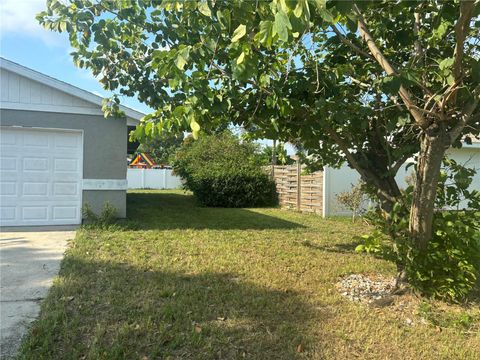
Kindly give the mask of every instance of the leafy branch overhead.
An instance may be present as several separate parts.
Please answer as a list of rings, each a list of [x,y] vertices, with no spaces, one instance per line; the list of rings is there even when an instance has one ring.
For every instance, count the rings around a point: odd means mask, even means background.
[[[465,12],[460,19],[455,5],[447,3],[369,2],[308,0],[294,1],[277,0],[265,2],[239,1],[204,1],[194,2],[172,1],[97,1],[79,0],[68,3],[50,0],[47,11],[37,17],[49,29],[68,32],[76,65],[91,69],[107,89],[129,96],[138,94],[140,100],[157,110],[146,117],[145,122],[154,121],[156,126],[138,130],[137,136],[142,137],[167,129],[193,130],[202,127],[207,128],[220,119],[248,126],[254,123],[263,136],[291,138],[301,137],[316,145],[320,140],[330,147],[330,137],[324,137],[325,130],[348,126],[348,130],[363,130],[371,126],[364,118],[382,109],[388,114],[380,121],[389,133],[403,137],[409,126],[416,123],[425,127],[435,118],[454,118],[467,123],[476,109],[465,119],[457,105],[477,101],[479,89],[474,86],[479,80],[480,66],[474,28],[468,29],[467,23],[478,16],[478,3],[462,2]],[[350,131],[344,130],[342,136],[359,146],[364,139],[351,139]],[[395,19],[386,19],[379,15],[387,5]],[[419,14],[420,24],[416,35],[409,30],[415,27],[414,13]],[[350,123],[348,113],[358,113],[356,121]],[[458,76],[459,60],[467,71]],[[325,160],[337,161],[323,153]],[[455,45],[461,39],[464,47]],[[439,47],[437,43],[441,38],[444,44]],[[279,118],[286,120],[278,127]]]
[[[363,181],[369,185],[384,215],[391,214],[396,204],[406,202],[394,177],[406,160],[415,156],[415,187],[409,203],[409,235],[421,251],[426,250],[433,235],[435,202],[444,153],[451,146],[461,146],[480,134],[480,0],[447,1],[283,0],[258,1],[234,0],[172,1],[150,0],[124,1],[96,0],[48,0],[46,11],[38,15],[39,21],[50,29],[68,33],[75,63],[92,71],[107,89],[126,96],[135,96],[156,111],[146,116],[134,135],[140,140],[167,131],[191,131],[194,137],[227,124],[240,125],[251,136],[293,142],[306,151],[306,159],[316,166],[330,165],[339,166],[345,162],[359,173]]]

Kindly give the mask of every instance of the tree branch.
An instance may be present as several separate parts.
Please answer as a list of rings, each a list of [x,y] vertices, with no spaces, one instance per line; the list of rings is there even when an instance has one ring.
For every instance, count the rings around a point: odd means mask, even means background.
[[[354,5],[355,12],[358,16],[358,27],[361,35],[376,60],[387,74],[390,75],[398,76],[398,72],[393,67],[377,46],[373,38],[368,29],[364,19],[358,7]],[[408,90],[401,84],[399,91],[399,95],[418,125],[423,128],[427,128],[430,124],[430,123],[417,108],[414,108],[414,103]]]
[[[412,155],[404,155],[403,157],[396,161],[394,165],[391,167],[391,171],[395,174],[397,173],[400,168],[411,156]]]
[[[343,43],[351,48],[356,52],[374,61],[376,60],[372,55],[367,52],[366,52],[354,44],[342,34],[341,33],[336,26],[337,25],[331,25],[332,29],[339,38],[341,41]]]
[[[468,31],[470,27],[470,22],[472,18],[475,5],[475,0],[461,0],[460,3],[460,14],[456,24],[455,25],[455,32],[456,42],[455,46],[454,55],[453,74],[456,82],[461,83],[461,79],[463,74],[463,68],[462,63],[464,52],[464,44],[466,37]]]
[[[458,138],[465,127],[472,119],[477,117],[472,115],[476,109],[480,102],[480,83],[473,91],[474,100],[466,107],[466,111],[464,111],[459,121],[456,126],[455,126],[449,131],[450,141],[451,144]]]
[[[414,43],[416,60],[414,62],[422,56],[423,52],[423,51],[419,36],[419,33],[421,25],[421,15],[418,11],[414,13],[415,20],[414,27],[415,42]]]
[[[351,152],[350,152],[348,144],[341,138],[335,130],[327,126],[326,129],[329,134],[334,141],[339,147],[345,155],[347,159],[349,164],[360,174],[363,180],[367,182],[372,180],[376,183],[377,191],[383,196],[387,199],[393,203],[397,200],[389,194],[382,190],[380,186],[380,180],[376,174],[360,166],[360,165]]]

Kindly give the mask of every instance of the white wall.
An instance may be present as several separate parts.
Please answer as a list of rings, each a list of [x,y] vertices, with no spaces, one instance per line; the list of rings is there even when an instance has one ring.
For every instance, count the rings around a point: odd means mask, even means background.
[[[143,169],[127,168],[127,175],[128,189],[176,189],[181,187],[182,183],[180,177],[173,175],[171,169]]]
[[[46,109],[53,109],[57,108],[61,110],[65,108],[77,108],[80,113],[84,112],[88,109],[93,110],[97,110],[101,114],[99,106],[88,102],[84,100],[65,93],[52,87],[36,81],[34,81],[4,69],[0,69],[0,76],[2,80],[0,83],[0,100],[2,108],[25,109],[31,109],[30,106],[37,106],[33,109],[39,110]]]
[[[346,216],[352,213],[340,205],[336,199],[336,195],[342,192],[350,191],[353,185],[357,184],[360,178],[357,172],[344,164],[340,169],[336,169],[329,167],[324,168],[324,216]],[[450,149],[448,152],[449,157],[453,159],[458,163],[467,167],[476,169],[477,173],[472,182],[471,189],[480,190],[480,144],[477,143],[471,146],[466,145],[460,149]],[[411,174],[413,170],[412,166],[406,170],[406,164],[399,169],[396,178],[397,182],[400,188],[404,188],[408,185],[405,180],[407,176]],[[462,205],[467,206],[464,202]]]

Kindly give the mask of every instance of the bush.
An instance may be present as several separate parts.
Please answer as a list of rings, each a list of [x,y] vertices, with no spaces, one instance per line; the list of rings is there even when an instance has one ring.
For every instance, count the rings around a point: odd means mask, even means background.
[[[103,205],[101,213],[97,215],[91,208],[89,204],[85,203],[82,208],[82,214],[85,224],[90,225],[102,227],[103,226],[107,226],[113,224],[117,219],[117,214],[118,212],[116,208],[107,201]]]
[[[411,286],[425,295],[446,300],[455,301],[465,298],[475,285],[480,274],[480,192],[467,190],[475,173],[472,169],[466,169],[451,160],[446,160],[441,175],[437,190],[436,206],[437,210],[434,215],[433,234],[426,249],[419,249],[410,238],[408,232],[408,213],[414,187],[410,186],[404,192],[402,202],[395,205],[391,214],[386,218],[378,211],[370,212],[367,216],[379,230],[370,235],[363,237],[366,242],[358,247],[357,251],[368,251],[383,255],[386,259],[394,260],[405,273]],[[470,210],[459,211],[454,209],[458,209],[461,199],[468,204]],[[387,237],[391,241],[384,241]]]
[[[186,188],[192,191],[201,205],[216,207],[249,207],[274,205],[276,201],[276,195],[275,184],[259,163],[255,144],[249,143],[241,143],[239,139],[230,133],[226,132],[218,135],[203,135],[199,140],[187,139],[181,149],[177,153],[174,163],[174,170],[184,181]]]
[[[363,184],[364,183],[360,182],[355,185],[352,184],[352,190],[339,193],[336,197],[338,202],[344,207],[352,212],[352,222],[355,222],[356,216],[360,214],[363,205],[366,199],[366,195],[363,189]]]

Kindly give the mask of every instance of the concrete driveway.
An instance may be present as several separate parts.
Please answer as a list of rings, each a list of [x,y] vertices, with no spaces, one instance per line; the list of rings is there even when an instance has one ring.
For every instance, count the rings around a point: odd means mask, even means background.
[[[4,228],[0,233],[0,352],[0,359],[9,359],[14,357],[21,342],[22,336],[27,332],[29,324],[38,316],[41,301],[46,295],[55,277],[58,273],[63,255],[66,249],[68,240],[73,239],[75,235],[73,228],[59,227],[50,228],[44,227],[16,229],[14,232]]]

